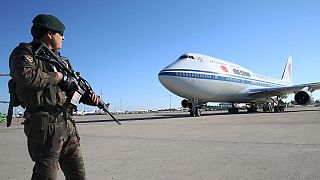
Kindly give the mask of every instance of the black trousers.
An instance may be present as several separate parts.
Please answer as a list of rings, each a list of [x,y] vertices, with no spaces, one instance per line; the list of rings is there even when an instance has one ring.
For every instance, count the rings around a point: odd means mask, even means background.
[[[67,180],[85,180],[85,171],[83,159],[78,136],[75,126],[71,121],[66,119],[62,114],[55,116],[49,115],[49,113],[43,112],[33,113],[27,116],[24,126],[25,133],[28,141],[28,150],[31,158],[35,163],[31,180],[56,180],[60,164],[60,166]]]

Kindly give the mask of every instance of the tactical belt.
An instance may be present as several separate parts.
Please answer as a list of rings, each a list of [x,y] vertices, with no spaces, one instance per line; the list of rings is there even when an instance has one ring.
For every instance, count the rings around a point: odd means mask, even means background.
[[[29,108],[27,106],[26,111],[27,112],[32,113],[36,113],[41,111],[46,112],[50,113],[48,114],[51,115],[57,115],[63,112],[64,110],[61,108],[55,107],[49,108],[45,107]]]
[[[54,123],[63,121],[63,119],[67,119],[68,115],[67,111],[62,109],[63,108],[51,108],[40,107],[36,108],[26,108],[26,113],[30,113],[30,114],[42,112],[48,112],[49,116],[49,122]]]

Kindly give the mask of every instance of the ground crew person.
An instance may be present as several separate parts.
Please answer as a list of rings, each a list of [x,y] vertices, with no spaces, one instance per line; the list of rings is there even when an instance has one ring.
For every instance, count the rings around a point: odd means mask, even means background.
[[[31,158],[35,163],[33,170],[32,179],[37,180],[55,180],[57,177],[59,164],[67,180],[80,180],[85,179],[85,169],[79,141],[79,136],[74,122],[70,116],[71,114],[70,104],[66,92],[64,92],[62,87],[73,87],[75,82],[70,81],[70,79],[61,73],[52,65],[35,57],[34,52],[40,45],[41,42],[45,43],[50,49],[59,55],[58,51],[62,46],[64,39],[64,34],[65,26],[59,19],[54,16],[45,14],[39,14],[33,20],[31,31],[33,39],[32,43],[20,43],[13,51],[9,59],[10,74],[16,85],[15,92],[23,107],[25,107],[25,114],[24,131],[27,137],[28,150]],[[81,102],[91,105],[98,105],[98,97],[94,94]],[[71,64],[66,59],[65,63],[71,68]]]

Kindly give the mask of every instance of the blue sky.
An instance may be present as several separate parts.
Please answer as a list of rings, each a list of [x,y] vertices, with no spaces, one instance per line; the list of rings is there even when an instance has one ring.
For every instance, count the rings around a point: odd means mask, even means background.
[[[60,0],[50,1],[23,1],[11,0],[2,5],[0,13],[1,24],[0,33],[2,37],[0,48],[0,73],[8,73],[8,58],[13,48],[20,42],[31,42],[30,28],[33,17],[40,13],[52,14],[58,17],[66,25],[65,39],[61,53],[70,58],[75,70],[80,71],[83,77],[89,81],[98,95],[102,92],[104,101],[111,103],[111,110],[120,110],[120,103],[123,110],[166,108],[170,107],[170,93],[159,82],[157,76],[159,71],[182,54],[188,52],[200,53],[226,60],[230,60],[257,73],[275,78],[280,78],[288,55],[293,55],[293,83],[296,84],[319,81],[320,33],[320,1],[293,1],[287,0],[283,1],[227,0],[223,1],[207,0],[157,0],[79,1],[72,0],[64,1]],[[0,100],[8,100],[7,82],[9,78],[0,77]],[[179,107],[181,98],[172,94],[171,99],[172,107]],[[6,105],[0,103],[0,111],[6,111]],[[314,98],[320,99],[318,91]]]

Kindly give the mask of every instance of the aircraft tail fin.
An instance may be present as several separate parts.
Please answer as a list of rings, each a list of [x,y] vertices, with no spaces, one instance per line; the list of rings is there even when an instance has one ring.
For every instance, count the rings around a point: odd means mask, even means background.
[[[292,58],[290,55],[287,60],[287,62],[284,70],[283,73],[281,80],[286,82],[288,83],[292,82]]]

